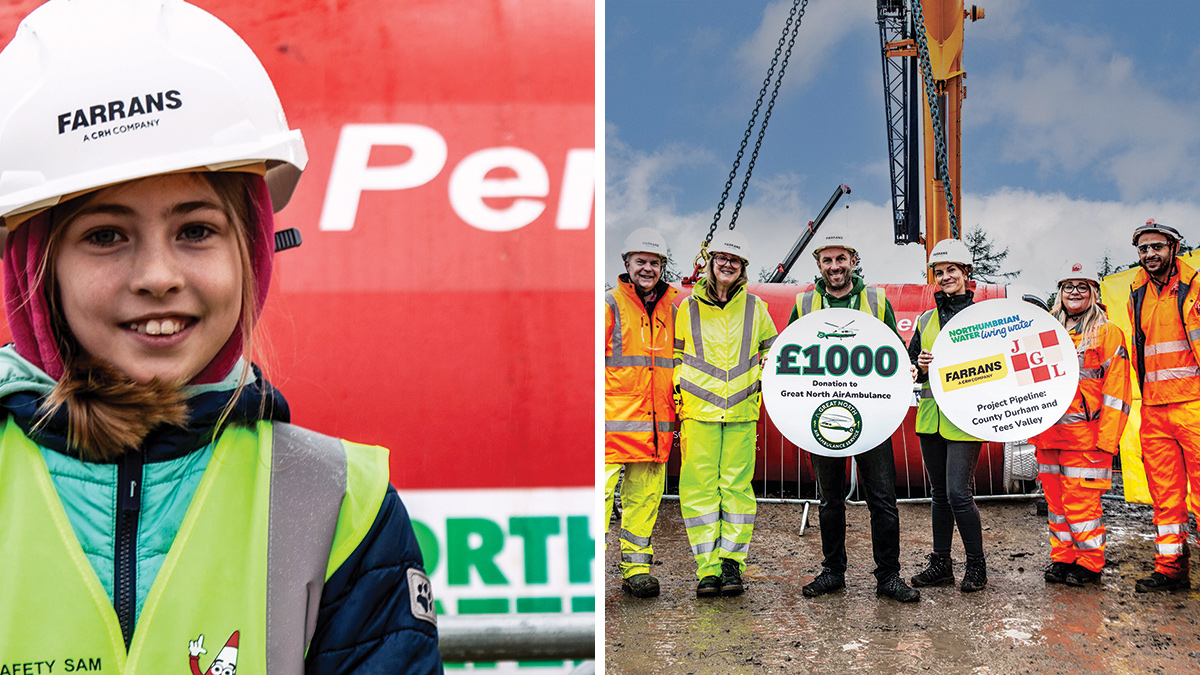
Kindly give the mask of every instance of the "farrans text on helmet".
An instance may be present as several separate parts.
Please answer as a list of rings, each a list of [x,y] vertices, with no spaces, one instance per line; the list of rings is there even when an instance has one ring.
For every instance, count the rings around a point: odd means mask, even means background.
[[[60,135],[69,131],[128,118],[138,115],[177,109],[182,106],[181,93],[177,90],[167,90],[169,91],[132,97],[127,106],[124,100],[111,101],[106,104],[97,104],[58,115],[58,131]]]

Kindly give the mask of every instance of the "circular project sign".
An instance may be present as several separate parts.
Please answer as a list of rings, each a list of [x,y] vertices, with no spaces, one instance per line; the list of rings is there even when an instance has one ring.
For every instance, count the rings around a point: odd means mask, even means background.
[[[1065,413],[1077,390],[1079,371],[1078,357],[1069,334],[1053,316],[1033,305],[1017,299],[995,299],[981,302],[966,308],[941,329],[934,342],[929,376],[934,397],[943,413],[962,430],[984,440],[1008,442],[1028,438],[1048,429]]]
[[[907,353],[899,337],[881,321],[865,312],[843,308],[828,308],[801,317],[786,328],[777,338],[769,353],[762,379],[764,402],[776,426],[786,438],[808,452],[831,457],[851,456],[872,449],[888,438],[903,421],[912,400],[912,381]]]

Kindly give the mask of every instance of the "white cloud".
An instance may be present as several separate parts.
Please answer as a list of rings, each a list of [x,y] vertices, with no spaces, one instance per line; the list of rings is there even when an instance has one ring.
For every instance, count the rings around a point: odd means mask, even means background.
[[[815,78],[828,76],[830,70],[826,65],[834,49],[847,34],[864,29],[875,33],[876,10],[873,3],[865,2],[809,2],[804,13],[784,79],[784,87],[794,92]],[[736,49],[734,57],[756,90],[760,88],[779,41],[793,3],[785,0],[769,4],[764,10],[762,22],[752,36]]]
[[[1200,103],[1171,99],[1146,77],[1142,66],[1128,55],[1114,52],[1113,41],[1108,37],[1051,26],[1040,26],[1018,47],[1026,54],[972,82],[970,102],[972,129],[999,128],[998,152],[1004,161],[1035,163],[1042,178],[1060,172],[1079,179],[1093,179],[1112,184],[1119,199],[1134,200],[1170,194],[1191,198],[1200,195]]]

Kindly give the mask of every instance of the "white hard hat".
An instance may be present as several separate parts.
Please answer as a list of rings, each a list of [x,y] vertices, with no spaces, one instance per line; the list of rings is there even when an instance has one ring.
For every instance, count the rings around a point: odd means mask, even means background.
[[[275,211],[284,208],[308,159],[300,132],[289,128],[274,87],[256,55],[228,26],[204,11],[181,0],[51,0],[25,17],[12,41],[0,53],[0,215],[12,229],[23,219],[18,216],[43,210],[67,198],[116,183],[181,170],[220,170],[266,163],[266,177]]]
[[[1174,243],[1180,242],[1182,238],[1179,232],[1176,228],[1156,223],[1154,219],[1148,219],[1145,223],[1136,227],[1133,233],[1132,242],[1136,247],[1139,237],[1144,234],[1153,232],[1161,234],[1165,236]]]
[[[657,254],[665,260],[669,256],[666,241],[657,230],[650,228],[639,228],[631,233],[625,240],[621,250],[622,256],[635,252],[644,252]]]
[[[739,232],[723,228],[717,231],[708,247],[709,255],[721,252],[737,256],[742,259],[744,264],[749,262],[749,248],[747,239]]]
[[[1063,269],[1058,276],[1057,285],[1060,286],[1066,281],[1071,280],[1080,280],[1087,281],[1098,289],[1100,286],[1099,277],[1094,264],[1083,262],[1073,262],[1065,265]]]
[[[838,234],[828,234],[820,237],[817,241],[815,246],[812,250],[813,259],[819,259],[819,254],[823,249],[831,247],[839,247],[845,249],[853,256],[857,256],[857,250],[850,245],[847,238]]]
[[[967,246],[961,241],[957,239],[946,239],[937,243],[929,255],[928,267],[932,268],[937,263],[954,263],[964,267],[972,267],[973,259]]]

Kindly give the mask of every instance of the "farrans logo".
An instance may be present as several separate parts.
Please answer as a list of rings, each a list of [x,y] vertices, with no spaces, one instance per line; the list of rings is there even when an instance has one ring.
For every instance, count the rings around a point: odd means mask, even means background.
[[[939,373],[944,391],[952,391],[987,382],[1004,379],[1008,373],[1005,356],[999,354],[939,369]]]
[[[1014,314],[1010,316],[992,320],[948,331],[951,341],[956,344],[967,340],[987,338],[995,336],[1003,338],[1010,332],[1025,329],[1032,325],[1032,320],[1022,320],[1019,315]]]
[[[182,108],[182,93],[173,89],[167,91],[131,97],[128,101],[124,99],[95,104],[69,112],[65,112],[57,116],[57,126],[59,135],[78,130],[135,118],[139,116]],[[144,125],[125,124],[126,127],[139,128]]]
[[[860,413],[852,403],[838,399],[831,399],[816,407],[811,419],[811,428],[814,439],[825,448],[832,450],[841,450],[853,444],[862,433],[862,421]]]

